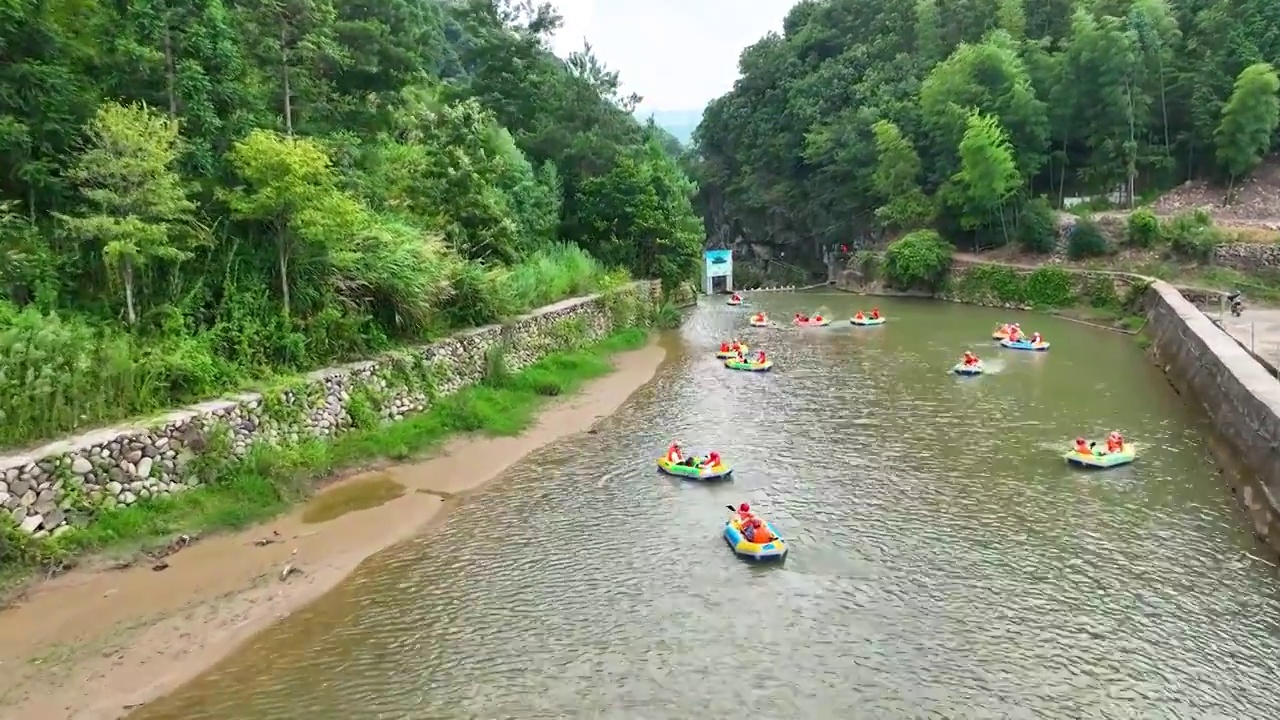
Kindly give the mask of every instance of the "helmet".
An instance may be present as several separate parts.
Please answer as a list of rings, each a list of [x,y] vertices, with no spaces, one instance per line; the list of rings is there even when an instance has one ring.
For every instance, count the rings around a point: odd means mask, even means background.
[[[744,502],[739,505],[738,511],[745,513],[750,511],[750,505]]]
[[[1080,437],[1077,437],[1075,442],[1079,444],[1083,444],[1085,442],[1084,438]]]

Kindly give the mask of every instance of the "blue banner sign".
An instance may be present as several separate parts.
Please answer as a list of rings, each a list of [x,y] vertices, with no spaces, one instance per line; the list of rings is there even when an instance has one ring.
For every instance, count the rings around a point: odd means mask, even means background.
[[[732,272],[732,251],[727,249],[721,250],[705,250],[706,277],[710,278],[731,276]]]

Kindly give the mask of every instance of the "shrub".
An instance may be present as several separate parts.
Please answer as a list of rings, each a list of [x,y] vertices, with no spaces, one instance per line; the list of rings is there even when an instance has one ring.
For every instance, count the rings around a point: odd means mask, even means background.
[[[654,310],[652,325],[661,329],[672,329],[680,326],[681,322],[681,315],[680,311],[676,306],[669,302],[665,302]]]
[[[460,264],[452,280],[453,292],[441,310],[447,326],[443,330],[492,324],[554,302],[618,286],[630,279],[624,272],[609,270],[575,244],[557,244],[537,251],[513,266],[486,266],[476,263]]]
[[[1019,305],[1025,303],[1025,289],[1022,275],[1014,268],[998,265],[974,265],[965,269],[963,273],[952,274],[950,288],[958,297],[971,302],[995,302]]]
[[[1024,285],[1024,293],[1027,302],[1036,307],[1068,307],[1075,303],[1073,288],[1073,274],[1060,268],[1050,268],[1046,267],[1037,269],[1028,276]]]
[[[1166,227],[1164,233],[1168,238],[1172,252],[1179,256],[1198,261],[1206,261],[1211,258],[1215,249],[1222,241],[1221,233],[1212,226],[1212,218],[1202,209],[1176,216]]]
[[[939,236],[936,231],[919,229],[890,244],[886,250],[882,271],[889,284],[900,289],[922,288],[932,290],[937,288],[944,281],[951,266],[953,248]]]
[[[7,310],[5,325],[0,328],[0,445],[10,446],[107,421],[158,410],[174,400],[190,400],[194,395],[221,391],[227,379],[227,369],[199,341],[188,338],[181,347],[144,349],[130,335],[55,314],[43,314],[30,308],[18,314]]]
[[[1022,210],[1017,231],[1017,241],[1024,250],[1031,253],[1043,254],[1052,252],[1057,244],[1058,232],[1056,218],[1053,210],[1044,198],[1036,198],[1026,203]]]
[[[1068,257],[1075,260],[1105,255],[1108,250],[1106,238],[1096,223],[1090,219],[1079,218],[1071,230],[1068,242]]]
[[[1087,294],[1090,305],[1095,308],[1113,308],[1121,306],[1120,298],[1116,292],[1114,282],[1109,276],[1095,277],[1087,285]]]
[[[1140,248],[1147,248],[1159,241],[1161,234],[1161,228],[1159,220],[1151,210],[1146,208],[1140,208],[1132,213],[1128,218],[1126,238],[1129,245]]]

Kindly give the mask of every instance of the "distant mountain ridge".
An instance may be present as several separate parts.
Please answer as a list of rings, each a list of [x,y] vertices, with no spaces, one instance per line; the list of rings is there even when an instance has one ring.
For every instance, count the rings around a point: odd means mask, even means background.
[[[693,133],[702,118],[703,109],[695,110],[640,110],[635,113],[638,118],[643,121],[652,117],[655,124],[669,132],[683,145],[687,146],[691,144]]]

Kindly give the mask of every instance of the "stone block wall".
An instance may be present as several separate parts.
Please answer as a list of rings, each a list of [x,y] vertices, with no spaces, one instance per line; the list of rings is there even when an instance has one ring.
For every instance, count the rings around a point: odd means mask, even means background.
[[[188,491],[201,483],[192,461],[205,453],[243,456],[257,443],[286,443],[331,436],[356,426],[401,420],[407,415],[429,409],[433,398],[449,395],[484,378],[494,352],[501,352],[504,367],[517,372],[553,352],[600,339],[615,330],[644,323],[662,297],[661,283],[641,281],[608,294],[567,300],[538,310],[508,323],[467,330],[431,344],[358,363],[313,372],[278,390],[244,394],[194,405],[141,423],[98,430],[57,441],[31,451],[0,455],[0,509],[24,530],[37,536],[56,535],[88,519],[88,508],[110,508]]]
[[[1099,303],[1129,299],[1135,288],[1142,289],[1148,280],[1132,274],[1101,271],[1069,270],[1049,265],[1035,269],[990,263],[979,263],[955,260],[944,287],[934,294],[921,291],[897,291],[889,289],[869,269],[874,263],[862,268],[850,268],[837,274],[835,284],[837,289],[855,293],[930,297],[955,302],[1011,309],[1028,309],[1040,305],[1065,305]]]
[[[1101,306],[1131,298],[1134,288],[1144,289],[1147,281],[1135,275],[1116,272],[1066,269],[1049,265],[1034,269],[993,264],[956,261],[953,265],[946,284],[937,297],[944,300],[1011,309],[1030,309],[1037,306],[1058,307],[1093,304]]]
[[[1248,273],[1280,273],[1280,244],[1225,243],[1215,248],[1212,259],[1213,264]]]
[[[864,268],[853,268],[841,271],[836,276],[835,287],[840,290],[862,294],[931,297],[954,302],[1012,309],[1030,309],[1036,305],[1035,289],[1024,285],[1032,275],[1040,272],[1044,280],[1056,275],[1067,283],[1066,291],[1076,303],[1090,304],[1094,299],[1104,299],[1110,292],[1119,300],[1140,299],[1145,302],[1146,296],[1134,299],[1132,295],[1143,290],[1155,279],[1131,273],[1061,267],[1051,263],[1038,268],[1029,268],[999,264],[955,260],[946,285],[937,293],[918,291],[901,291],[889,289],[871,272]],[[1183,297],[1194,305],[1217,311],[1227,293],[1217,290],[1186,287],[1177,287]],[[1020,292],[1012,287],[1002,294],[1000,285],[990,278],[992,268],[999,268],[1025,283]]]
[[[1146,298],[1149,320],[1146,330],[1151,339],[1150,349],[1174,387],[1200,404],[1234,459],[1257,481],[1244,483],[1237,497],[1249,515],[1255,534],[1280,551],[1280,420],[1280,383],[1244,349],[1170,285],[1158,281],[1151,285]]]

